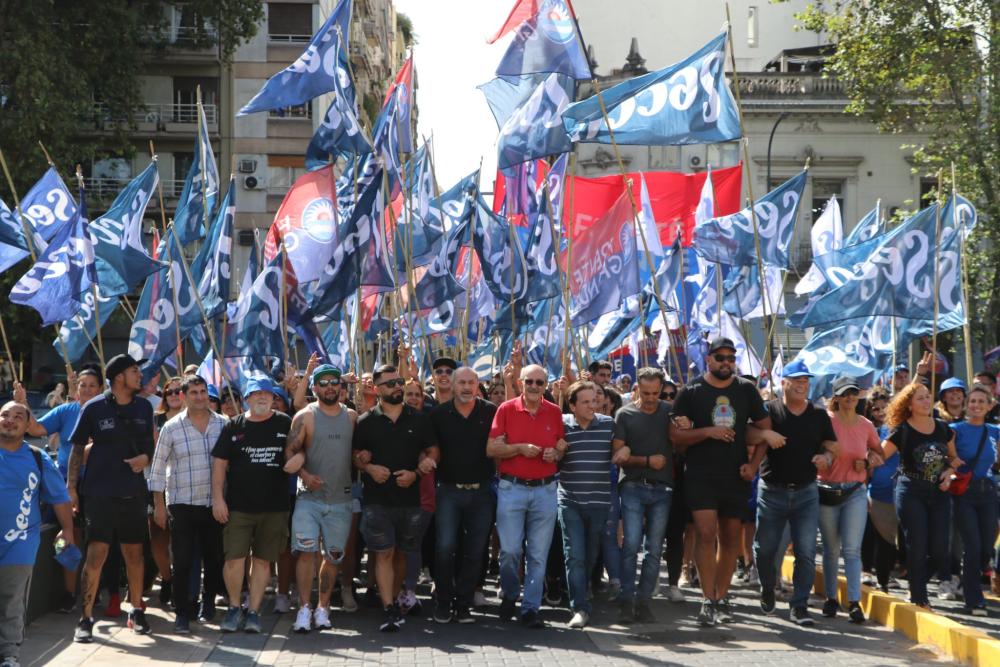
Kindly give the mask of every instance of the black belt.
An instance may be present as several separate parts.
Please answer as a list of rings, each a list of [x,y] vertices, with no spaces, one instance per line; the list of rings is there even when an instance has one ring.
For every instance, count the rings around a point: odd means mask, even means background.
[[[534,479],[525,479],[507,474],[500,474],[500,479],[516,484],[528,487],[537,487],[544,486],[556,480],[556,476],[555,475],[544,478]]]
[[[815,480],[811,480],[807,482],[797,483],[775,482],[767,480],[761,480],[769,487],[774,487],[789,491],[800,490],[815,484]]]
[[[645,486],[668,486],[671,484],[669,482],[660,480],[652,480],[644,478],[626,478],[623,483],[634,483],[641,484]]]
[[[452,482],[439,482],[442,484],[462,490],[476,490],[488,486],[489,482],[462,483]]]

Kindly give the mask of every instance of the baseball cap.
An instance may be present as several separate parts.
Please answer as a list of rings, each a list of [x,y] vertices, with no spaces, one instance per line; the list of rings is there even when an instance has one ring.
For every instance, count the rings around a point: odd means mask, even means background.
[[[209,397],[216,400],[220,400],[220,396],[218,388],[213,384],[207,384],[207,392]]]
[[[330,364],[322,364],[314,369],[310,377],[310,386],[314,384],[318,378],[324,375],[334,375],[339,379],[342,375],[342,371],[337,367]]]
[[[709,345],[708,352],[711,353],[723,348],[728,348],[735,351],[736,347],[734,343],[731,339],[724,337],[719,337],[712,340]]]
[[[896,365],[894,369],[893,370],[894,373],[902,371],[906,371],[909,372],[909,367],[905,364],[901,363],[897,365]]]
[[[833,384],[833,396],[840,396],[850,390],[860,391],[861,388],[854,378],[846,377],[838,377]]]
[[[944,392],[951,389],[961,389],[964,393],[968,393],[966,383],[959,378],[954,377],[946,379],[942,382],[939,388],[938,397],[940,399]]]
[[[244,396],[248,396],[253,393],[259,391],[267,391],[273,394],[276,393],[275,388],[270,378],[264,377],[256,377],[248,380],[246,384]]]
[[[275,385],[272,389],[272,393],[276,396],[280,398],[285,402],[286,406],[291,406],[291,401],[287,393],[284,388],[279,385]]]
[[[443,366],[448,367],[454,370],[458,368],[457,362],[453,359],[449,357],[439,357],[434,360],[432,364],[432,370]]]
[[[781,377],[787,379],[802,377],[815,377],[815,374],[809,370],[805,362],[799,359],[795,359],[786,365],[782,371]]]
[[[147,362],[147,359],[143,359],[137,360],[127,354],[120,354],[110,359],[105,367],[104,375],[109,383],[113,382],[114,378],[121,373],[134,366],[141,366]]]

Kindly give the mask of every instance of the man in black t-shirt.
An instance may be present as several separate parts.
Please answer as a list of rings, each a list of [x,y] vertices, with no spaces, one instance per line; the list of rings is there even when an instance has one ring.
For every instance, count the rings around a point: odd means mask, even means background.
[[[673,405],[673,415],[687,417],[694,428],[682,429],[672,421],[670,435],[676,449],[685,453],[685,500],[693,515],[697,539],[695,557],[704,598],[698,620],[702,626],[731,621],[732,617],[726,597],[741,546],[741,523],[750,494],[750,482],[757,471],[749,462],[745,435],[748,421],[758,428],[769,429],[771,424],[755,384],[735,375],[736,345],[728,338],[718,338],[710,342],[706,373],[681,389]]]
[[[274,387],[268,378],[254,378],[247,383],[245,400],[249,410],[234,417],[224,428],[213,450],[212,509],[215,519],[224,525],[223,542],[225,561],[223,574],[229,600],[229,609],[219,628],[224,632],[235,632],[242,626],[247,633],[261,632],[259,613],[266,586],[270,579],[270,566],[276,561],[288,542],[288,521],[290,506],[287,475],[283,470],[285,459],[284,453],[291,422],[287,414],[273,411]],[[249,583],[249,604],[246,616],[241,615],[240,598],[247,555],[252,555]]]
[[[747,442],[760,445],[755,452],[753,463],[761,461],[757,506],[757,526],[753,550],[761,587],[761,609],[767,616],[774,612],[778,552],[783,550],[782,537],[786,524],[790,524],[795,560],[793,579],[794,592],[790,602],[791,620],[800,625],[813,625],[807,609],[808,598],[815,576],[816,537],[818,528],[819,502],[816,481],[817,471],[825,470],[832,462],[832,452],[836,447],[836,436],[829,415],[808,401],[811,373],[804,362],[796,359],[784,367],[782,375],[782,398],[767,403],[772,425],[770,430],[749,429]]]
[[[353,434],[354,466],[363,471],[363,504],[361,528],[368,546],[376,555],[375,574],[378,590],[385,612],[385,619],[379,629],[384,632],[398,631],[403,622],[401,611],[395,601],[400,589],[406,561],[405,554],[420,548],[421,516],[418,477],[434,470],[439,456],[430,419],[427,415],[403,403],[403,387],[405,382],[394,366],[384,365],[375,370],[373,380],[380,402],[359,418]]]

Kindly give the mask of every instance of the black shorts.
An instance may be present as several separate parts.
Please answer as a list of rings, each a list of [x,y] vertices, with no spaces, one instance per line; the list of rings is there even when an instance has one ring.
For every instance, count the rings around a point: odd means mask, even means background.
[[[404,552],[413,552],[420,549],[420,543],[425,527],[422,513],[419,506],[405,507],[398,507],[382,505],[364,505],[362,509],[361,529],[367,545],[372,551],[381,552],[396,548]]]
[[[143,544],[148,538],[148,523],[145,497],[118,498],[87,496],[85,502],[86,538],[89,542],[100,542],[110,544],[116,540],[122,544]]]
[[[751,490],[751,484],[738,476],[721,478],[701,478],[693,476],[688,472],[685,477],[684,484],[684,497],[690,511],[695,512],[701,510],[713,510],[717,512],[719,517],[743,520],[747,513],[747,505]]]

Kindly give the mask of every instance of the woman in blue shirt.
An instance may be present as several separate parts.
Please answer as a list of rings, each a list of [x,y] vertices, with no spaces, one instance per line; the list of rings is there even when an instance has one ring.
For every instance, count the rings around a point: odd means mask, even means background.
[[[963,584],[966,611],[977,616],[987,616],[987,611],[981,583],[982,570],[990,563],[992,550],[997,530],[997,493],[990,475],[991,469],[997,459],[997,445],[1000,427],[985,423],[985,417],[993,406],[993,398],[988,389],[981,385],[975,385],[968,394],[965,420],[951,425],[956,435],[956,448],[958,456],[965,463],[958,469],[958,473],[972,472],[972,478],[965,492],[954,498],[954,515],[964,544],[963,569]]]
[[[888,593],[891,570],[897,561],[896,539],[898,532],[898,521],[893,498],[896,472],[899,464],[899,455],[897,451],[881,465],[872,469],[868,485],[869,505],[869,519],[874,529],[874,560],[877,583],[882,591]],[[875,425],[880,439],[885,440],[888,435],[889,430],[885,422],[886,410],[889,400],[889,395],[883,388],[872,392],[866,404],[866,417]]]

